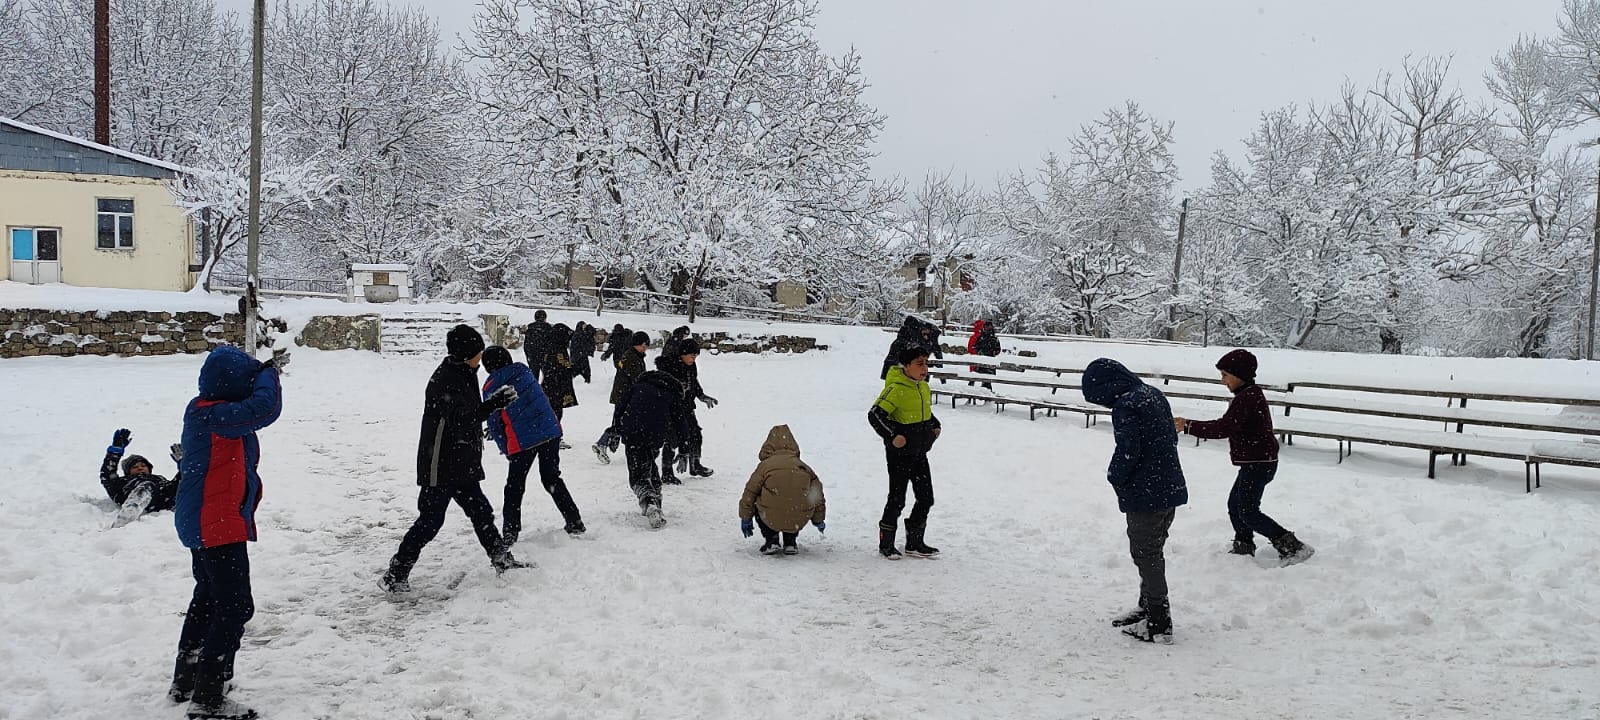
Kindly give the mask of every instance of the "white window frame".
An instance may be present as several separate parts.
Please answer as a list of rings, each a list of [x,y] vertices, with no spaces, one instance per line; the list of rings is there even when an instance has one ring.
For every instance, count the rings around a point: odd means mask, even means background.
[[[95,248],[101,251],[131,251],[136,249],[134,226],[134,220],[135,212],[103,211],[99,209],[101,201],[125,201],[131,204],[135,202],[134,198],[120,197],[96,197]],[[103,216],[109,216],[113,218],[113,247],[103,247],[100,243],[100,223]],[[124,224],[126,220],[126,236],[122,231]]]

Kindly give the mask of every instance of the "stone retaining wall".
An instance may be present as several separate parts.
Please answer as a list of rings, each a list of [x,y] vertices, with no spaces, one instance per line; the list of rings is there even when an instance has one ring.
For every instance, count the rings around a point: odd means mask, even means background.
[[[71,311],[28,309],[0,309],[0,358],[40,356],[111,355],[161,355],[206,352],[219,345],[243,345],[245,327],[239,314],[218,315],[206,312],[124,311]],[[273,321],[274,328],[284,329],[281,321]]]

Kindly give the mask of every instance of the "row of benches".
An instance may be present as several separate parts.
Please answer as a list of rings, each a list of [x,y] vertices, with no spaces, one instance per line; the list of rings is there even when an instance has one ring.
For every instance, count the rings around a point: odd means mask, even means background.
[[[1538,395],[1523,396],[1418,388],[1383,388],[1307,382],[1281,386],[1265,386],[1269,403],[1283,408],[1284,416],[1275,420],[1276,429],[1288,444],[1296,435],[1336,440],[1341,463],[1358,442],[1429,451],[1428,477],[1436,476],[1436,458],[1449,454],[1453,464],[1464,464],[1469,455],[1524,461],[1526,492],[1540,485],[1540,465],[1553,464],[1600,468],[1600,445],[1588,441],[1546,440],[1484,436],[1464,433],[1465,425],[1556,433],[1594,435],[1600,432],[1600,417],[1581,413],[1554,414],[1499,411],[1464,407],[1469,399],[1550,404],[1584,407],[1600,405],[1599,398],[1555,398]],[[1028,407],[1031,420],[1042,410],[1050,417],[1062,412],[1084,415],[1086,428],[1110,410],[1084,402],[1067,401],[1054,396],[1057,390],[1081,390],[1081,383],[1064,380],[1034,380],[1002,375],[979,375],[939,370],[932,376],[947,381],[981,382],[1052,390],[1049,398],[1007,395],[985,390],[937,387],[934,393],[951,399],[953,407],[958,400],[994,403],[997,413],[1010,404]],[[1148,380],[1160,380],[1169,399],[1227,402],[1232,395],[1212,378],[1164,373],[1137,373]],[[1395,428],[1336,422],[1292,416],[1293,408],[1409,420],[1445,422],[1446,431]],[[1383,392],[1394,390],[1396,394],[1450,398],[1450,405],[1441,409],[1411,404],[1293,394],[1294,387],[1353,392]],[[977,365],[1021,373],[1027,370],[1051,372],[1058,376],[1082,373],[1080,369],[970,357],[948,359],[942,365]],[[1171,382],[1205,385],[1173,387]]]

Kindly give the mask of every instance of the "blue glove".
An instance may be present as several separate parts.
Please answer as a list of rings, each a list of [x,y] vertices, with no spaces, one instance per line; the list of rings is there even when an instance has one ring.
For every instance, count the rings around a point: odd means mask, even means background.
[[[754,531],[753,520],[751,519],[742,519],[740,523],[740,527],[744,537],[748,538],[752,536]]]
[[[125,428],[115,430],[112,443],[107,449],[107,453],[119,455],[123,454],[127,445],[131,443],[131,431]]]
[[[821,534],[825,534],[825,529],[826,525],[825,522],[817,522],[813,524]]]

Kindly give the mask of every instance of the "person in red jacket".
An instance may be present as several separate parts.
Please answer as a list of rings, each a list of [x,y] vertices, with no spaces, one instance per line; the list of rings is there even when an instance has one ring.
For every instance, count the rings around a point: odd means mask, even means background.
[[[992,324],[982,319],[975,321],[973,333],[969,338],[967,345],[969,354],[990,357],[996,357],[1001,354],[1002,348],[995,330]],[[996,374],[996,369],[990,367],[974,366],[968,366],[973,373],[992,375]],[[992,389],[991,383],[985,382],[982,386],[987,389]],[[969,385],[974,384],[969,381]]]
[[[1231,460],[1239,469],[1228,500],[1229,517],[1235,533],[1231,553],[1254,556],[1255,552],[1254,534],[1258,533],[1267,538],[1278,551],[1282,565],[1296,564],[1309,558],[1315,551],[1260,510],[1260,504],[1265,488],[1275,477],[1278,467],[1279,444],[1274,434],[1270,409],[1261,388],[1255,384],[1258,362],[1254,355],[1243,349],[1236,349],[1223,356],[1216,366],[1221,372],[1222,381],[1234,395],[1224,416],[1213,421],[1193,421],[1178,417],[1173,420],[1178,431],[1202,439],[1229,439]]]

